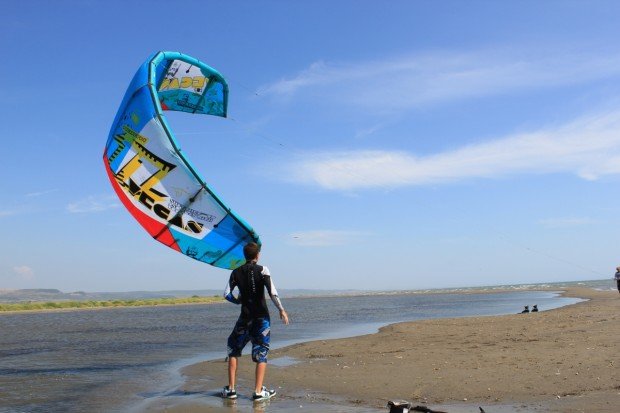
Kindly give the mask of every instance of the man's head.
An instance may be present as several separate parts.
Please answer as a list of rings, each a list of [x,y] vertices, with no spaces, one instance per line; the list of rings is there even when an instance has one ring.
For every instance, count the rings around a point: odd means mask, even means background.
[[[260,246],[253,242],[249,242],[251,243],[246,244],[243,249],[245,258],[248,262],[257,260],[260,252]]]

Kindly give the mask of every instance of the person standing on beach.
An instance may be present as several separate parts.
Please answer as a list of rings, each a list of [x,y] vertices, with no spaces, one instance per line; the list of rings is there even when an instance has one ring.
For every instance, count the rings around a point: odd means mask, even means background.
[[[263,385],[267,364],[267,357],[270,341],[270,318],[264,293],[266,288],[272,301],[279,310],[281,319],[285,325],[289,324],[288,315],[284,309],[270,275],[268,268],[257,264],[260,253],[260,246],[252,241],[243,247],[246,263],[232,272],[224,294],[225,299],[235,304],[241,304],[241,313],[227,341],[228,349],[228,374],[229,382],[222,392],[222,397],[228,399],[236,399],[237,395],[235,387],[238,359],[241,355],[243,349],[248,342],[252,341],[252,360],[256,363],[255,376],[255,387],[253,397],[253,401],[260,401],[269,399],[275,395],[275,390],[269,390]],[[233,296],[233,291],[237,287],[239,291],[238,297]]]
[[[617,287],[619,294],[620,292],[620,266],[616,268],[615,279],[617,283]]]

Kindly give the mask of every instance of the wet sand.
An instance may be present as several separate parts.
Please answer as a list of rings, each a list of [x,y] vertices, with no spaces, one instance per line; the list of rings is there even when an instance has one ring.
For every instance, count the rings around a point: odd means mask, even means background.
[[[413,403],[451,412],[477,412],[480,405],[488,412],[542,411],[549,412],[618,412],[620,404],[620,296],[617,292],[572,288],[564,292],[567,296],[584,298],[588,301],[554,310],[536,313],[501,316],[424,320],[386,326],[377,333],[353,338],[309,342],[271,351],[270,356],[274,363],[268,369],[266,381],[280,393],[270,406],[255,411],[290,411],[302,407],[306,411],[327,411],[360,412],[383,411],[388,400],[403,399]],[[251,401],[241,398],[234,406],[223,405],[214,393],[226,380],[226,364],[221,360],[195,364],[184,368],[185,384],[177,391],[178,397],[162,398],[142,406],[141,411],[164,412],[252,411]],[[249,395],[253,386],[253,362],[245,355],[240,361],[238,392]],[[277,367],[278,358],[289,362]]]

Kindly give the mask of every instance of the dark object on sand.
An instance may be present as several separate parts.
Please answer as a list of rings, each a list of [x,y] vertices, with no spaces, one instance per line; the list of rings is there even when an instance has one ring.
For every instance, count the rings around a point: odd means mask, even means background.
[[[526,305],[525,304],[524,309],[521,313],[522,314],[531,312],[529,311],[529,307],[530,306]]]
[[[481,407],[479,407],[480,413],[486,413],[484,409]]]
[[[430,409],[425,406],[419,406],[411,407],[411,403],[404,400],[397,400],[395,401],[389,401],[387,406],[390,410],[390,413],[407,413],[412,412],[435,413],[447,413],[437,410]]]
[[[411,407],[411,403],[408,402],[403,400],[398,400],[396,401],[389,401],[387,405],[388,408],[390,413],[407,413],[409,412]]]
[[[435,410],[433,410],[425,406],[416,406],[411,409],[411,411],[414,411],[428,413],[447,413],[447,412]]]
[[[537,305],[533,305],[533,307],[531,311],[532,312],[537,312],[539,311],[537,307]]]
[[[425,406],[416,406],[412,408],[410,403],[406,401],[402,400],[396,401],[389,401],[387,405],[390,413],[407,413],[412,412],[435,413],[447,413],[442,411],[433,410]]]

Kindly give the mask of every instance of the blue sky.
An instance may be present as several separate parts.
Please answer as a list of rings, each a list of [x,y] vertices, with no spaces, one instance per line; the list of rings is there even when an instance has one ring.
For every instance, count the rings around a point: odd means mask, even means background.
[[[620,222],[620,70],[620,5],[613,1],[479,2],[392,1],[381,6],[369,1],[245,2],[202,2],[27,1],[5,3],[0,28],[0,49],[5,57],[0,69],[0,133],[3,161],[0,165],[0,289],[25,288],[104,291],[223,288],[229,273],[192,260],[153,241],[120,205],[107,179],[101,158],[111,123],[132,75],[147,56],[158,50],[181,51],[217,68],[230,81],[229,119],[171,113],[168,118],[187,156],[219,195],[260,234],[264,244],[262,257],[280,288],[408,289],[609,278],[620,261],[617,234]]]

